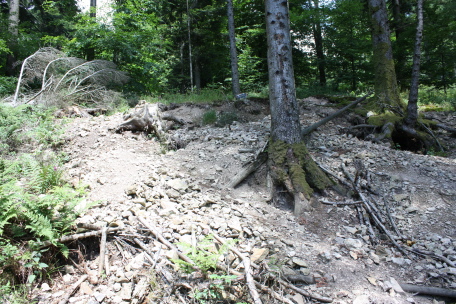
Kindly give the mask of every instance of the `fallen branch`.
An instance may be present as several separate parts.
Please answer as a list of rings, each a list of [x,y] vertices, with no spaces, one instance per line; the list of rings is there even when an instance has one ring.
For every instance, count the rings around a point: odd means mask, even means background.
[[[350,202],[331,202],[322,200],[320,201],[322,204],[333,205],[339,206],[350,205],[358,205],[363,203],[362,201]]]
[[[249,287],[250,294],[255,304],[262,304],[262,303],[255,285],[255,282],[253,278],[251,273],[250,260],[249,258],[242,255],[241,257],[243,261],[247,286]]]
[[[226,185],[227,188],[234,188],[238,185],[252,173],[256,171],[263,163],[267,161],[268,157],[267,152],[268,142],[266,142],[263,146],[262,148],[257,151],[254,159],[246,168],[235,175]]]
[[[454,128],[447,126],[443,124],[436,124],[435,126],[444,130],[450,133],[454,136],[456,135],[456,128]]]
[[[284,303],[291,304],[295,304],[292,301],[282,296],[268,287],[259,283],[255,281],[255,286],[262,291],[267,293],[269,294],[276,299]]]
[[[346,106],[332,114],[328,116],[316,123],[303,129],[301,132],[301,137],[303,137],[309,134],[321,126],[332,120],[336,118],[342,114],[349,109],[355,106],[366,99],[371,95],[372,95],[373,91],[372,91],[363,96],[363,97],[359,98],[350,104]]]
[[[66,296],[58,303],[61,304],[66,304],[71,296],[73,295],[82,283],[83,282],[88,278],[88,275],[83,275],[78,281],[71,286],[70,292],[66,294]]]
[[[297,287],[292,284],[288,283],[271,273],[268,273],[268,276],[282,285],[297,292],[306,297],[310,298],[326,303],[331,303],[332,299],[331,298],[316,296],[318,295],[313,295],[300,288]],[[229,250],[230,250],[237,255],[242,259],[243,258],[243,254],[238,250],[235,247],[229,246]],[[226,245],[226,242],[215,233],[213,231],[212,233],[215,239],[223,245]],[[256,263],[251,263],[251,266],[256,269],[260,269],[259,265],[255,264]]]
[[[101,231],[101,239],[100,248],[99,263],[98,276],[101,277],[101,275],[102,275],[105,263],[106,244],[107,232],[107,228],[105,227],[103,227]]]
[[[414,285],[410,284],[400,283],[399,284],[404,291],[412,293],[430,295],[442,297],[452,298],[456,298],[456,290],[446,289],[444,288],[430,287]]]
[[[176,252],[179,257],[179,258],[193,266],[195,270],[201,270],[197,267],[193,265],[195,265],[193,261],[185,255],[180,252],[177,247],[172,244],[165,238],[149,223],[143,218],[139,216],[138,215],[138,220],[147,228],[148,228],[151,233],[162,243],[168,247],[170,249]]]
[[[93,231],[79,234],[75,234],[67,236],[63,236],[63,237],[56,240],[57,243],[62,243],[66,242],[73,241],[89,237],[96,236],[102,234],[102,230],[96,230],[98,231]],[[50,241],[46,241],[41,243],[38,247],[38,249],[42,249],[52,245],[54,243]],[[109,233],[117,231],[123,229],[119,227],[115,227],[117,228],[111,228],[107,229],[106,233]]]

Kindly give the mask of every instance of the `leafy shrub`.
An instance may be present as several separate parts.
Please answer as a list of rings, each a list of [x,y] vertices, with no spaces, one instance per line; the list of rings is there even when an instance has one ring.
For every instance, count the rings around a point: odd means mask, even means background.
[[[12,77],[0,76],[0,97],[1,97],[13,94],[15,91],[17,82],[17,78],[16,77]]]
[[[60,248],[64,255],[68,254],[66,247],[57,243],[58,239],[69,232],[79,213],[75,208],[83,199],[84,191],[80,189],[72,189],[62,180],[62,171],[57,164],[43,162],[33,155],[25,155],[15,161],[0,160],[0,229],[0,271],[9,274],[4,278],[11,282],[32,283],[37,275],[41,275],[43,270],[49,266],[41,261],[43,250],[37,250],[42,241],[49,241]],[[5,280],[0,280],[0,284],[6,284]]]
[[[0,104],[0,154],[6,154],[17,151],[20,146],[27,143],[35,143],[43,145],[45,147],[56,147],[62,143],[63,130],[60,123],[56,123],[53,116],[54,109],[48,109],[37,107],[32,107],[27,105],[16,107]]]

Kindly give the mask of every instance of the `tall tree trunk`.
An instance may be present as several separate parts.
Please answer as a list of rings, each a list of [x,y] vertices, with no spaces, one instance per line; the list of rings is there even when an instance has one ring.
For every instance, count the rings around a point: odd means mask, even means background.
[[[326,85],[325,61],[325,57],[323,47],[323,41],[321,27],[321,17],[320,13],[319,0],[313,0],[313,6],[316,12],[315,17],[315,21],[312,26],[314,39],[315,43],[315,47],[317,58],[317,62],[319,74],[319,83],[322,87]]]
[[[194,59],[195,62],[194,67],[194,80],[196,91],[199,94],[201,90],[201,71],[199,57],[197,54]]]
[[[16,58],[18,43],[18,37],[19,15],[19,0],[10,0],[9,3],[8,31],[10,36],[8,40],[8,47],[12,53],[7,54],[6,71],[6,76],[14,76],[14,69]]]
[[[189,58],[189,66],[190,82],[191,90],[193,93],[193,64],[192,51],[191,32],[191,20],[190,13],[189,0],[187,0],[187,26],[188,38]]]
[[[90,18],[91,16],[94,20],[95,22],[96,18],[97,0],[90,0]],[[89,61],[91,61],[95,59],[95,48],[92,46],[91,46],[87,48],[86,53],[86,59]]]
[[[401,89],[405,88],[407,85],[403,80],[407,77],[403,71],[407,70],[406,69],[406,63],[407,59],[406,48],[402,47],[405,42],[403,33],[406,27],[404,20],[404,15],[402,7],[403,0],[392,0],[392,30],[394,30],[396,41],[396,45],[400,47],[395,47],[395,55],[397,79],[399,83]]]
[[[230,50],[231,69],[232,81],[232,90],[233,96],[240,94],[240,86],[239,79],[238,64],[237,51],[236,47],[235,30],[234,16],[233,1],[231,0],[227,0],[227,5],[228,27],[229,34]]]
[[[375,77],[375,82],[374,86],[375,90],[375,99],[379,110],[384,111],[386,105],[404,108],[404,106],[400,99],[397,83],[390,37],[390,32],[388,24],[388,18],[385,0],[369,0],[369,7],[371,15],[372,29],[373,53],[373,58]]]
[[[417,0],[417,27],[413,60],[411,83],[408,103],[407,110],[407,115],[405,119],[405,124],[411,128],[415,128],[417,120],[418,114],[418,105],[417,107],[418,99],[419,76],[420,72],[421,46],[423,27],[423,0]]]
[[[285,188],[292,197],[291,201],[294,205],[294,213],[298,214],[310,209],[309,199],[312,192],[312,187],[322,190],[330,184],[329,180],[321,171],[312,159],[308,152],[301,136],[301,126],[299,118],[299,108],[295,93],[295,84],[292,60],[292,51],[290,33],[288,5],[287,0],[265,0],[267,37],[268,45],[269,92],[271,116],[271,136],[269,144],[269,169],[274,185],[274,189]],[[281,191],[273,191],[277,194]]]

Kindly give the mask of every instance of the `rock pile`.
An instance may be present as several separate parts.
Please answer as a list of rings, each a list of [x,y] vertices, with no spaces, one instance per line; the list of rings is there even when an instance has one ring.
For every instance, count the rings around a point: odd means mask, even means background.
[[[102,201],[78,220],[79,223],[121,229],[109,234],[103,271],[99,276],[100,262],[97,257],[76,265],[67,265],[61,280],[55,280],[52,288],[44,283],[38,293],[42,303],[57,303],[83,274],[88,275],[68,303],[139,303],[148,297],[150,302],[167,303],[196,301],[195,294],[211,289],[214,282],[202,282],[200,270],[188,275],[176,271],[177,252],[165,244],[139,220],[144,219],[158,234],[187,255],[192,256],[192,249],[207,241],[211,233],[226,241],[237,240],[231,245],[260,268],[252,267],[253,276],[259,278],[267,272],[289,281],[311,296],[322,299],[332,298],[334,303],[432,303],[431,299],[410,295],[400,289],[401,283],[456,288],[455,213],[453,205],[456,195],[456,163],[454,159],[418,155],[363,141],[338,133],[348,125],[344,119],[335,120],[314,133],[308,143],[314,157],[320,164],[341,178],[345,176],[340,168],[343,163],[354,175],[354,159],[361,160],[370,173],[370,184],[379,195],[372,195],[379,209],[386,216],[385,206],[389,206],[390,214],[402,236],[396,240],[405,246],[430,253],[448,260],[434,259],[428,255],[403,254],[381,233],[376,241],[372,239],[367,226],[359,222],[358,214],[353,205],[333,205],[317,204],[315,212],[295,219],[288,210],[279,209],[266,203],[267,191],[261,170],[236,189],[226,189],[225,184],[254,157],[255,152],[263,146],[269,135],[269,116],[254,122],[232,124],[222,128],[206,127],[175,130],[172,136],[187,143],[186,148],[161,154],[159,143],[131,133],[113,134],[105,131],[120,121],[120,116],[102,117],[82,120],[74,127],[69,148],[72,158],[68,165],[72,176],[90,184],[94,198]],[[261,281],[292,303],[305,303],[300,293],[269,280]],[[243,273],[244,264],[242,258],[231,251],[224,250],[219,258],[219,262],[235,271]],[[238,288],[236,282],[233,288],[218,294],[228,299],[233,295],[250,302],[247,289]],[[321,201],[346,203],[354,200],[330,191]],[[269,292],[262,292],[263,303],[280,302]],[[213,251],[217,251],[221,243],[209,238]],[[309,123],[317,118],[304,113],[303,118]],[[75,152],[73,147],[79,147],[82,151]],[[98,242],[94,250],[98,257]]]

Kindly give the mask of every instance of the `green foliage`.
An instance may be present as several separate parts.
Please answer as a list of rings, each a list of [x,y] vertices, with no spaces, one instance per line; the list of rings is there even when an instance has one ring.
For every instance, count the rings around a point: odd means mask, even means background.
[[[202,117],[202,124],[204,125],[215,124],[215,123],[217,120],[217,114],[215,110],[210,110],[206,112],[205,112]]]
[[[217,262],[220,256],[226,253],[231,243],[227,243],[219,248],[218,249],[214,243],[214,239],[213,235],[208,235],[202,240],[194,247],[192,245],[185,243],[180,243],[178,244],[182,249],[195,264],[203,273],[207,273],[208,271],[216,269]],[[192,264],[186,262],[179,259],[180,260],[173,260],[176,264],[180,266],[185,272],[190,273],[194,271]]]
[[[25,105],[17,107],[13,107],[0,104],[0,155],[4,155],[16,151],[21,145],[34,143],[43,145],[44,148],[49,147],[55,147],[62,143],[63,130],[60,124],[55,121],[53,117],[54,109],[47,109]]]
[[[17,78],[16,77],[12,77],[0,76],[0,97],[2,97],[8,95],[13,94],[15,90],[17,82]]]
[[[435,88],[437,87],[429,86],[431,87],[425,86],[421,86],[419,89],[419,106],[426,105],[437,105],[443,110],[456,110],[456,86],[451,87],[446,90],[440,89]]]
[[[85,193],[82,188],[74,189],[67,184],[63,178],[63,154],[57,154],[50,149],[59,142],[62,131],[61,125],[54,122],[51,109],[41,109],[36,107],[26,106],[14,108],[1,104],[0,109],[0,182],[0,250],[0,286],[5,286],[0,291],[0,298],[15,293],[17,283],[31,284],[40,276],[44,275],[49,267],[43,260],[50,261],[50,254],[44,250],[38,250],[40,244],[44,241],[49,241],[54,245],[59,247],[62,254],[67,256],[68,250],[64,245],[57,242],[59,238],[68,233],[78,215],[83,211],[79,206]],[[21,294],[18,290],[18,295],[8,296],[8,301],[12,303],[17,300],[20,304]],[[33,154],[22,153],[27,145],[29,150],[36,150]],[[15,155],[14,151],[21,151],[20,156]]]
[[[195,289],[193,292],[192,297],[196,300],[201,304],[208,303],[207,301],[216,300],[223,300],[222,292],[227,285],[231,285],[231,281],[237,277],[233,275],[226,275],[213,274],[209,275],[210,281],[209,288],[202,290]]]
[[[0,271],[7,271],[14,277],[19,276],[18,272],[23,271],[24,267],[30,269],[27,283],[32,283],[36,275],[40,275],[47,265],[41,262],[42,252],[32,249],[43,241],[49,241],[53,244],[61,247],[62,253],[67,254],[67,249],[62,245],[57,243],[57,239],[69,232],[72,225],[81,211],[76,208],[83,198],[84,193],[83,189],[72,189],[62,179],[62,170],[55,165],[38,160],[37,156],[25,155],[15,161],[0,160],[0,176],[1,180],[0,193],[0,244],[3,249],[0,253]]]
[[[211,87],[212,88],[203,89],[199,92],[189,92],[184,94],[178,93],[167,93],[160,95],[160,97],[145,96],[141,98],[149,102],[158,102],[166,104],[174,104],[190,103],[194,104],[201,103],[211,103],[223,101],[227,102],[231,99],[231,95],[225,94],[225,88],[221,86],[217,88]]]

